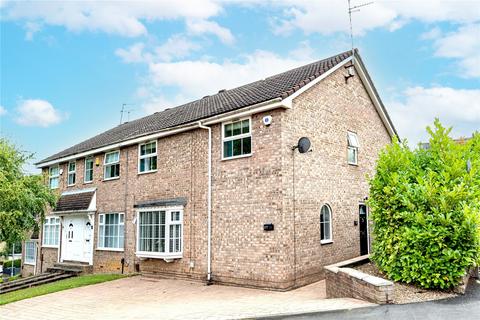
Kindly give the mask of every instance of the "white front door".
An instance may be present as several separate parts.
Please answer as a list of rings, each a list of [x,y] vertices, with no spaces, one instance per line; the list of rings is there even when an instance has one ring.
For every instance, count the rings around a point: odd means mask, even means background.
[[[79,215],[75,216],[65,216],[63,220],[62,257],[62,261],[78,261],[91,263],[93,234],[93,227],[87,215]]]

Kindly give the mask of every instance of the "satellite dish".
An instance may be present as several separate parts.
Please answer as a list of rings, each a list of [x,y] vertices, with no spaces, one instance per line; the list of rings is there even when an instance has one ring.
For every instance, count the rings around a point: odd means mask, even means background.
[[[303,138],[300,138],[296,147],[299,151],[301,153],[305,153],[309,151],[311,146],[311,144],[310,140],[306,137],[301,137]]]

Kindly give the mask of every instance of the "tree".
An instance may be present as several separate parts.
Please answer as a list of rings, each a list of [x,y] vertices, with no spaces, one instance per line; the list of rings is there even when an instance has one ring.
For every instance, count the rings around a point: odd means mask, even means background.
[[[40,175],[26,175],[23,170],[23,165],[33,156],[20,151],[14,146],[4,139],[0,139],[0,242],[14,243],[23,240],[27,236],[28,232],[39,226],[39,221],[43,221],[48,206],[54,206],[56,202],[56,197],[44,183],[44,178]]]
[[[382,271],[395,281],[411,283],[427,288],[450,288],[458,284],[467,270],[480,262],[480,133],[475,133],[473,138],[462,144],[457,143],[449,137],[451,129],[445,129],[436,118],[433,128],[427,127],[430,136],[429,148],[410,150],[406,142],[400,143],[396,139],[380,153],[375,175],[370,181],[370,195],[369,204],[374,225],[374,239],[371,258]]]

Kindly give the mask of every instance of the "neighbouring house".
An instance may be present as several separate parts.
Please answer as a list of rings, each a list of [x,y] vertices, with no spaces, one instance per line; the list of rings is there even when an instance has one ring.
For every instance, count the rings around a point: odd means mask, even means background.
[[[189,279],[281,290],[287,290],[324,278],[323,266],[368,253],[369,247],[366,199],[368,195],[367,173],[372,175],[378,153],[397,133],[358,53],[349,51],[233,89],[223,90],[198,100],[123,124],[40,161],[37,166],[42,169],[47,183],[61,195],[57,205],[47,216],[38,239],[25,242],[23,274],[42,273],[55,264],[68,262],[89,265],[94,272],[139,272],[145,275]],[[300,137],[307,137],[312,145],[302,144],[301,151],[296,147]]]

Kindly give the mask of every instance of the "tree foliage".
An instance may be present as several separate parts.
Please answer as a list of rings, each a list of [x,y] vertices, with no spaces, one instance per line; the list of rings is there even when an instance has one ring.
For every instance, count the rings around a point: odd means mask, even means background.
[[[18,150],[14,146],[4,139],[0,139],[0,242],[13,243],[24,239],[28,232],[38,226],[38,222],[43,219],[48,206],[55,206],[56,197],[44,183],[44,178],[40,175],[25,175],[23,171],[23,166],[32,156]]]
[[[430,136],[428,149],[419,148],[411,151],[405,142],[401,143],[396,140],[382,151],[379,157],[375,175],[370,181],[370,195],[369,204],[374,225],[374,237],[372,259],[392,280],[415,284],[425,288],[450,288],[458,284],[467,269],[480,262],[480,134],[476,133],[473,138],[463,144],[457,143],[448,137],[451,129],[445,129],[436,118],[433,128],[427,127]],[[471,170],[467,171],[467,162],[471,162]]]

